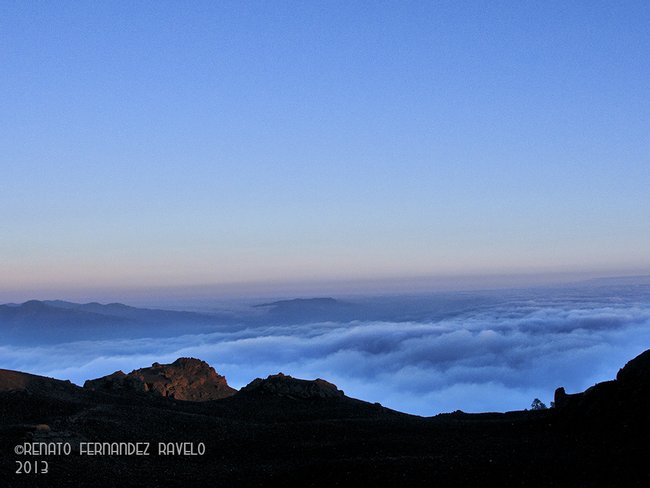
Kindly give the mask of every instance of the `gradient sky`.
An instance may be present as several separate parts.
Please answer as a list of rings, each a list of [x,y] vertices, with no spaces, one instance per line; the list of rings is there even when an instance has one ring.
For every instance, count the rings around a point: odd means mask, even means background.
[[[296,280],[366,280],[409,277],[551,272],[646,273],[650,270],[650,2],[39,2],[5,1],[0,4],[0,291],[72,288],[233,283]]]

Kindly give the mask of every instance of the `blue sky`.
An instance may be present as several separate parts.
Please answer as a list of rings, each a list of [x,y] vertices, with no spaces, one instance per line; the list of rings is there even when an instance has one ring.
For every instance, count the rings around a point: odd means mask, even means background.
[[[588,2],[3,2],[0,8],[0,209],[0,291],[58,289],[300,281],[373,280],[430,276],[569,272],[603,274],[650,273],[650,198],[647,193],[650,182],[650,37],[650,5],[645,2]]]

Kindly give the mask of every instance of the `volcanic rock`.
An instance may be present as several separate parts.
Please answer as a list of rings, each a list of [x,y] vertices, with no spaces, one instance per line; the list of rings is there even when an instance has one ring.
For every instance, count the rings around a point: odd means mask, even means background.
[[[638,417],[645,415],[646,406],[650,401],[650,350],[647,350],[627,363],[623,368],[619,370],[616,379],[599,383],[581,392],[573,394],[566,394],[564,388],[558,388],[555,392],[555,406],[560,409],[568,410],[581,416],[601,417],[606,416],[614,418],[621,415]]]
[[[617,380],[622,384],[631,384],[635,383],[637,387],[644,386],[650,386],[650,350],[647,350],[630,361],[617,373]]]
[[[86,389],[48,378],[0,369],[0,453],[19,453],[15,446],[72,444],[73,452],[81,442],[121,443],[136,440],[158,445],[205,444],[205,455],[155,455],[149,456],[63,455],[50,459],[53,468],[47,475],[29,476],[17,473],[16,460],[33,461],[33,457],[0,455],[1,485],[15,487],[49,486],[136,487],[183,486],[254,486],[313,487],[354,486],[395,487],[521,486],[642,487],[649,486],[648,447],[650,432],[648,385],[650,353],[645,353],[623,367],[617,380],[600,383],[582,393],[570,395],[558,388],[555,409],[475,414],[457,412],[428,418],[406,415],[348,397],[324,380],[301,380],[279,374],[256,380],[231,397],[211,402],[172,402],[159,398],[189,392],[199,377],[205,378],[199,389],[226,383],[205,362],[183,358],[169,365],[156,364],[127,374],[120,372],[89,382]],[[121,394],[94,392],[93,388]],[[137,388],[143,393],[126,391]]]
[[[279,372],[278,374],[269,376],[265,379],[258,378],[254,380],[248,385],[241,389],[240,393],[247,395],[271,395],[305,399],[314,398],[327,398],[344,397],[344,392],[340,390],[333,384],[319,378],[314,380],[307,380],[297,379]]]
[[[0,369],[0,392],[7,391],[23,391],[32,394],[36,393],[41,394],[45,394],[55,397],[66,397],[77,394],[80,388],[69,381],[64,381],[17,371]]]
[[[160,396],[189,401],[204,401],[222,399],[233,395],[236,391],[227,384],[225,377],[220,375],[206,362],[192,358],[180,358],[170,364],[153,363],[151,367],[138,369],[126,374],[121,371],[117,371],[107,376],[85,382],[84,388],[95,390],[118,392],[148,392]]]

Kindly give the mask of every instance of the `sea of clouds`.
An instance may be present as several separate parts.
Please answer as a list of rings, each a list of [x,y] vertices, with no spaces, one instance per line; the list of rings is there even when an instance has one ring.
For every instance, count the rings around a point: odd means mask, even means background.
[[[535,397],[549,404],[556,387],[563,386],[570,392],[581,391],[597,382],[614,378],[618,369],[635,356],[650,347],[650,299],[637,292],[626,294],[620,291],[603,290],[583,296],[556,291],[552,296],[538,292],[528,295],[495,297],[480,306],[471,306],[440,319],[416,321],[383,321],[323,322],[295,325],[255,326],[222,330],[214,333],[182,335],[170,338],[146,338],[75,342],[35,347],[0,346],[1,367],[70,380],[77,383],[121,369],[126,371],[150,365],[153,361],[170,362],[179,357],[197,357],[208,362],[237,389],[255,378],[281,372],[302,378],[323,378],[334,383],[348,395],[409,413],[428,415],[460,409],[467,412],[500,411],[528,408]]]

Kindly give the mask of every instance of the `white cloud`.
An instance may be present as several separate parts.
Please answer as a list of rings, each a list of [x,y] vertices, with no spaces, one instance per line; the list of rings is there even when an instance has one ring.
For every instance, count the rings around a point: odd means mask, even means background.
[[[60,345],[36,347],[0,347],[0,366],[71,380],[76,383],[121,369],[127,371],[157,362],[167,362],[181,356],[194,356],[208,361],[237,388],[257,377],[279,372],[307,378],[321,377],[335,383],[349,395],[400,410],[425,415],[460,409],[467,411],[489,411],[527,408],[535,396],[548,403],[556,386],[565,386],[568,391],[580,391],[597,381],[611,379],[625,362],[650,346],[650,306],[590,302],[582,304],[571,301],[528,302],[502,302],[433,322],[378,322],[318,323],[307,325],[250,328],[243,330],[167,338],[77,342]]]

